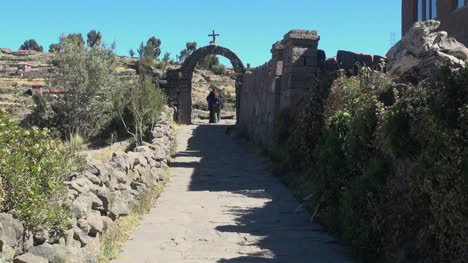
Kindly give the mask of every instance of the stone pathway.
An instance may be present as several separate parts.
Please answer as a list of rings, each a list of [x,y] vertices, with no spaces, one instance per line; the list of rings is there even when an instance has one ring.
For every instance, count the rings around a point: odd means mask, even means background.
[[[309,223],[310,214],[298,208],[299,204],[282,184],[265,169],[262,159],[243,145],[226,135],[226,125],[191,125],[179,130],[177,139],[179,152],[172,166],[171,173],[174,175],[150,212],[143,220],[126,245],[118,259],[112,262],[165,263],[176,263],[180,262],[195,263],[215,262],[224,263],[261,263],[344,262],[351,262],[342,249],[333,242],[333,238],[320,231],[319,225]]]

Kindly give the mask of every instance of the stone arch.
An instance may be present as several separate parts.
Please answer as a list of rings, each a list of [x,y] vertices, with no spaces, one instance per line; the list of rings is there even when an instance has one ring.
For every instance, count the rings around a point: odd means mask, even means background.
[[[245,68],[242,62],[238,56],[232,51],[226,48],[216,45],[210,45],[198,49],[185,60],[181,68],[181,72],[184,74],[191,74],[199,61],[206,56],[211,55],[220,55],[228,58],[231,62],[236,73],[241,74],[245,73]]]
[[[177,121],[184,124],[190,124],[192,121],[192,77],[195,67],[199,61],[208,55],[218,55],[223,56],[230,60],[234,69],[237,74],[236,85],[236,109],[237,121],[239,121],[240,103],[240,90],[242,87],[245,70],[245,68],[241,60],[234,52],[229,49],[211,43],[211,45],[199,48],[185,60],[180,69],[172,72],[168,72],[168,86],[174,90],[172,93],[177,97],[174,104],[177,104]]]

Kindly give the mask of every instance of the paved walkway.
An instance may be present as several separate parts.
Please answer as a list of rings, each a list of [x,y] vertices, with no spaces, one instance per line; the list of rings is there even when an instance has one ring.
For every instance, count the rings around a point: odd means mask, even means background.
[[[232,139],[225,134],[227,126],[219,125],[191,125],[178,131],[178,153],[171,172],[174,176],[161,195],[154,206],[131,237],[118,259],[112,262],[165,263],[203,263],[208,262],[231,263],[277,263],[303,263],[351,262],[340,247],[336,245],[331,237],[321,231],[318,225],[309,223],[310,214],[298,208],[299,204],[282,184],[265,169],[261,158],[241,144]]]

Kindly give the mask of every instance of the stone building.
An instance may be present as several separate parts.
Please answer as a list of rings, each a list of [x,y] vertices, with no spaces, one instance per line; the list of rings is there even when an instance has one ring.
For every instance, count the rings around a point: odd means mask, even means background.
[[[19,62],[18,64],[17,62],[17,67],[18,71],[27,72],[31,71],[32,65],[26,62]]]
[[[415,22],[433,19],[441,21],[440,30],[447,31],[449,35],[454,37],[459,41],[467,46],[468,46],[468,0],[402,0],[402,35],[404,35],[412,26]]]

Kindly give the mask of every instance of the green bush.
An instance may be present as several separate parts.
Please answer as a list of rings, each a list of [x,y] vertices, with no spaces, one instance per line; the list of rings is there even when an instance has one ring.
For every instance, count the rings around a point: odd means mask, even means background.
[[[36,128],[24,129],[9,121],[5,112],[0,111],[0,208],[2,212],[14,209],[29,228],[42,224],[57,228],[64,228],[70,223],[71,217],[67,196],[68,190],[64,183],[65,175],[73,169],[73,155],[64,149],[61,143],[50,138],[48,131]]]
[[[215,74],[217,75],[221,75],[226,73],[226,67],[224,65],[220,64],[216,65],[214,65],[211,67],[211,71]]]
[[[123,89],[117,90],[113,95],[115,112],[119,115],[120,119],[128,134],[132,135],[137,144],[141,144],[148,138],[164,107],[167,103],[166,97],[160,89],[155,88],[153,83],[150,77],[146,77],[134,83],[130,83]]]
[[[335,81],[325,99],[320,99],[320,95],[311,96],[305,103],[280,115],[274,154],[276,168],[301,197],[306,199],[306,205],[327,229],[338,234],[345,242],[351,245],[355,257],[364,262],[373,262],[384,259],[390,262],[461,262],[468,257],[466,249],[468,242],[468,214],[467,141],[468,106],[466,101],[468,89],[468,67],[460,71],[445,69],[437,81],[426,81],[415,87],[395,84],[387,75],[364,68],[354,77],[341,77]]]
[[[49,129],[58,134],[64,139],[73,134],[79,134],[86,139],[93,138],[106,128],[114,117],[113,106],[111,95],[112,90],[120,88],[121,81],[116,71],[117,59],[111,50],[98,45],[89,49],[84,46],[81,35],[74,35],[80,37],[76,38],[62,36],[60,45],[61,51],[54,54],[54,63],[58,68],[48,79],[48,88],[60,90],[64,93],[56,97],[40,98],[35,98],[36,108],[24,123],[28,126],[36,126]]]

